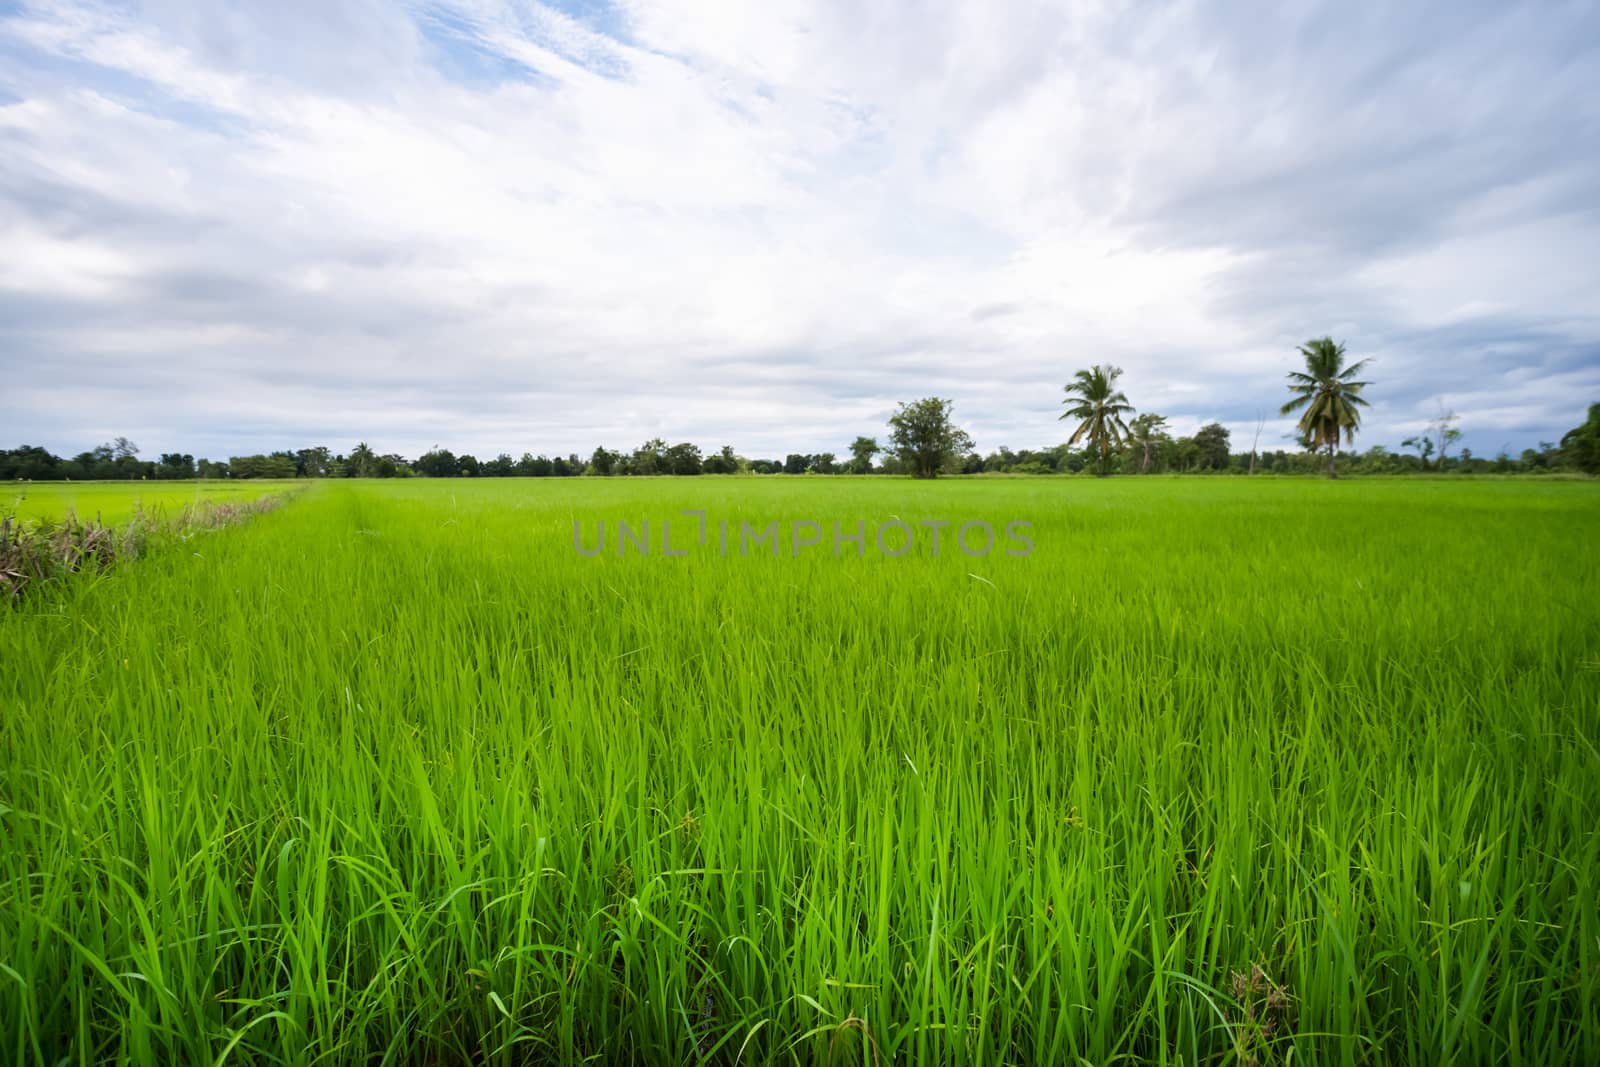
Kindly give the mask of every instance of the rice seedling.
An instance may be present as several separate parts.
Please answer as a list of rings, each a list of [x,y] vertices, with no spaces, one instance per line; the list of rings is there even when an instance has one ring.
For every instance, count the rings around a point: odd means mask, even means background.
[[[208,504],[245,501],[290,490],[296,484],[291,481],[243,481],[155,482],[133,481],[87,482],[0,482],[0,515],[12,516],[18,523],[63,522],[69,519],[113,525],[123,524],[142,514],[172,514]]]
[[[1588,483],[1173,481],[766,479],[327,483],[248,523],[79,580],[41,586],[0,615],[0,1054],[7,1062],[276,1063],[1600,1063],[1600,581],[1600,494]],[[688,533],[683,556],[575,552],[572,524],[677,525],[685,508],[753,526],[947,522],[1030,523],[1031,554],[833,552],[833,545],[723,555]]]

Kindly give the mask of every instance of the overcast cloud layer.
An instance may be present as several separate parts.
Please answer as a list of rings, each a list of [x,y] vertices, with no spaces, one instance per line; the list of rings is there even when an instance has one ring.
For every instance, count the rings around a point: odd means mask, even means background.
[[[1600,391],[1600,4],[1211,4],[677,0],[600,5],[344,0],[6,4],[0,0],[0,440],[75,452],[124,433],[145,449],[215,456],[316,444],[417,453],[435,443],[484,456],[633,446],[655,435],[758,455],[834,450],[882,427],[896,400],[948,395],[982,450],[1058,443],[1061,386],[1078,366],[1116,362],[1135,406],[1167,414],[1181,433],[1220,419],[1246,449],[1264,413],[1263,447],[1284,447],[1283,378],[1304,339],[1330,333],[1373,362],[1372,408],[1357,447],[1395,445],[1448,405],[1480,455],[1560,438]]]

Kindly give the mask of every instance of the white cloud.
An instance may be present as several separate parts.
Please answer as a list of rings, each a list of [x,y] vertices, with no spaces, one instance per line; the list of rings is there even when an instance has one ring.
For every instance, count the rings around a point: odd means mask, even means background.
[[[759,454],[841,448],[857,433],[878,433],[895,400],[950,395],[984,448],[1057,441],[1060,385],[1078,365],[1115,361],[1134,400],[1186,429],[1218,417],[1248,440],[1260,411],[1275,412],[1297,342],[1331,330],[1377,362],[1367,442],[1396,443],[1448,395],[1476,449],[1557,436],[1600,391],[1600,325],[1592,308],[1595,153],[1571,141],[1598,113],[1550,87],[1598,87],[1555,26],[1504,13],[1487,28],[1442,7],[1430,18],[1317,8],[1228,25],[1194,5],[1034,4],[631,3],[581,18],[541,6],[466,0],[450,4],[313,4],[299,23],[258,5],[34,6],[0,23],[0,47],[17,60],[0,70],[0,371],[9,382],[0,413],[12,436],[72,451],[125,431],[149,448],[209,452],[371,439],[384,450],[580,451],[662,435]],[[1537,68],[1544,78],[1521,96],[1517,77]]]

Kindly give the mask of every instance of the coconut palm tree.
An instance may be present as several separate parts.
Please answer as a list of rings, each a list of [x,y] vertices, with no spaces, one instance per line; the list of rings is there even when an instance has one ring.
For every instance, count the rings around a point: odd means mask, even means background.
[[[1113,365],[1096,365],[1091,370],[1077,370],[1074,380],[1064,387],[1066,395],[1063,403],[1070,405],[1060,419],[1074,418],[1081,421],[1067,443],[1073,445],[1083,438],[1099,453],[1099,476],[1107,475],[1108,454],[1111,448],[1120,446],[1129,431],[1121,416],[1134,411],[1125,394],[1115,389],[1115,384],[1122,371]]]
[[[1300,437],[1311,450],[1326,448],[1328,453],[1328,477],[1337,478],[1335,459],[1341,431],[1346,443],[1351,443],[1360,422],[1359,408],[1369,406],[1359,393],[1371,382],[1350,380],[1371,360],[1364,359],[1344,367],[1345,346],[1334,342],[1330,336],[1308,341],[1297,349],[1305,360],[1306,372],[1289,372],[1290,390],[1297,395],[1280,409],[1280,414],[1287,415],[1301,408],[1305,408],[1297,425]]]
[[[348,468],[351,477],[361,478],[370,477],[377,466],[377,457],[368,444],[363,441],[354,448],[348,458]]]

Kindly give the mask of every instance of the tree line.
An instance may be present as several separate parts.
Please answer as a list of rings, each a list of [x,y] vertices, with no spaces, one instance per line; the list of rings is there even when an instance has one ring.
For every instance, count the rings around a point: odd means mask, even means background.
[[[844,457],[830,452],[788,454],[782,458],[745,458],[728,447],[705,456],[694,444],[664,445],[658,438],[629,452],[599,448],[588,458],[523,454],[519,460],[503,453],[486,461],[436,448],[413,460],[396,454],[372,455],[367,462],[320,447],[211,461],[180,454],[162,454],[158,460],[139,460],[135,446],[120,457],[112,444],[69,458],[56,457],[43,448],[25,445],[0,452],[0,481],[262,478],[531,477],[733,474],[912,474],[913,468],[896,453],[882,453],[875,439],[863,437]],[[1110,474],[1323,474],[1327,457],[1298,448],[1233,452],[1229,430],[1214,422],[1191,435],[1173,437],[1159,414],[1134,418],[1126,443],[1110,451],[1106,468]],[[1580,472],[1600,474],[1600,406],[1592,407],[1586,434],[1568,433],[1561,444],[1542,441],[1538,447],[1484,457],[1466,449],[1443,458],[1435,451],[1399,452],[1377,444],[1361,452],[1338,451],[1335,458],[1338,473],[1388,475],[1444,471],[1477,474]],[[969,450],[939,468],[939,473],[1037,475],[1100,473],[1100,458],[1094,450],[1063,444],[1048,448],[1014,450],[1004,445],[985,454]]]
[[[251,479],[265,478],[540,477],[752,474],[771,475],[885,474],[930,478],[943,474],[1162,474],[1166,473],[1385,474],[1440,472],[1521,474],[1566,471],[1600,474],[1600,404],[1590,405],[1586,422],[1565,434],[1559,444],[1545,441],[1514,456],[1504,450],[1489,459],[1464,448],[1449,455],[1460,440],[1459,416],[1443,410],[1397,452],[1377,444],[1360,453],[1340,448],[1353,444],[1370,382],[1356,378],[1370,361],[1345,362],[1345,347],[1324,336],[1298,348],[1305,369],[1288,373],[1290,396],[1279,414],[1300,414],[1289,449],[1260,449],[1261,416],[1249,451],[1234,451],[1229,429],[1214,421],[1188,436],[1172,436],[1165,415],[1137,412],[1118,384],[1123,371],[1107,364],[1078,371],[1065,387],[1063,419],[1077,422],[1067,442],[1046,449],[1013,451],[1005,445],[985,455],[975,450],[971,436],[955,424],[952,400],[933,397],[899,405],[889,420],[886,442],[858,435],[843,456],[833,452],[787,454],[782,458],[745,458],[728,445],[706,454],[696,444],[653,438],[628,452],[598,446],[588,457],[500,453],[487,461],[436,446],[416,458],[378,453],[363,441],[346,456],[322,446],[213,460],[182,453],[162,453],[157,460],[140,460],[138,447],[124,437],[66,459],[29,444],[0,452],[0,480]]]

